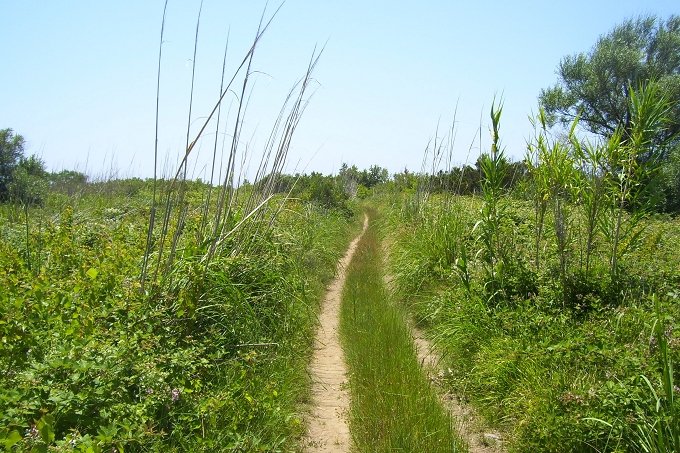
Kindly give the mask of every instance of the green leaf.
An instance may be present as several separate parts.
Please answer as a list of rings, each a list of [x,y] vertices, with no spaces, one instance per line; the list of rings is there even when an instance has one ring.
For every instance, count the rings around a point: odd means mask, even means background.
[[[94,280],[97,276],[99,272],[96,268],[90,268],[86,273],[86,274],[90,279]]]
[[[54,419],[53,415],[46,415],[38,421],[37,426],[41,436],[42,440],[47,444],[53,442],[55,438],[55,434],[53,429]]]
[[[22,437],[18,431],[15,430],[10,432],[9,433],[6,437],[5,436],[2,440],[3,443],[6,451],[8,451],[16,444],[22,439]]]

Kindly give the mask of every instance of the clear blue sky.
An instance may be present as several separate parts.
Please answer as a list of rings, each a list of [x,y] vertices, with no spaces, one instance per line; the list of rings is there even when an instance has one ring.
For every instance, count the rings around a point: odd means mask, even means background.
[[[242,138],[255,160],[287,92],[304,71],[314,46],[327,44],[315,75],[316,91],[296,133],[289,158],[290,169],[335,173],[343,161],[364,168],[376,163],[392,171],[420,169],[424,149],[439,123],[441,132],[449,128],[458,104],[454,161],[464,162],[482,120],[482,148],[488,145],[488,111],[495,95],[505,100],[500,134],[510,156],[522,158],[531,129],[527,116],[535,111],[540,90],[555,83],[557,65],[563,56],[591,49],[597,38],[625,19],[642,14],[656,14],[662,17],[680,13],[677,0],[535,1],[484,1],[288,0],[265,36],[255,58],[256,81]],[[71,1],[3,0],[0,5],[3,21],[0,36],[4,66],[1,76],[0,128],[10,127],[27,139],[27,153],[42,156],[50,170],[75,169],[94,175],[149,176],[153,171],[154,121],[158,46],[163,0]],[[225,39],[230,32],[228,67],[233,68],[246,52],[265,2],[260,0],[244,1],[204,0],[199,39],[196,86],[192,119],[207,115],[217,97]],[[184,147],[196,16],[200,1],[169,0],[161,86],[160,151],[170,168]],[[204,176],[205,161],[212,150],[212,138],[205,138],[192,175]],[[469,160],[474,161],[480,149],[475,141]],[[279,4],[271,0],[270,12]],[[201,119],[193,121],[194,132]]]

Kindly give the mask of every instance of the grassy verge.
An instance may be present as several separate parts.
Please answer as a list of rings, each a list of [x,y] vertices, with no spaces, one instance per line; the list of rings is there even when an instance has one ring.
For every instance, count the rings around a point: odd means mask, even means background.
[[[677,402],[669,383],[678,382],[669,363],[679,359],[677,331],[678,307],[678,219],[658,218],[644,219],[645,232],[638,249],[631,251],[624,263],[626,280],[611,284],[605,272],[572,277],[567,305],[558,281],[559,255],[547,255],[538,271],[532,269],[532,255],[535,245],[533,217],[526,203],[506,198],[502,202],[510,220],[500,229],[501,241],[514,252],[513,267],[500,288],[504,296],[495,300],[489,296],[482,243],[473,229],[482,201],[474,198],[459,198],[445,206],[434,197],[420,218],[409,222],[397,214],[392,225],[399,231],[393,263],[397,284],[416,316],[438,342],[453,372],[448,383],[455,392],[467,396],[491,422],[509,432],[510,451],[675,451],[671,448],[649,448],[649,438],[671,440],[678,431]],[[593,254],[593,266],[606,266],[606,256]],[[540,243],[541,250],[550,250],[548,241]]]
[[[78,199],[59,198],[31,211],[27,235],[22,216],[3,211],[0,223],[0,444],[14,451],[299,451],[298,441],[304,430],[299,409],[308,392],[306,367],[314,331],[318,302],[350,234],[350,223],[344,214],[309,203],[289,202],[273,226],[254,237],[250,252],[217,257],[207,268],[200,266],[190,241],[182,244],[167,284],[147,293],[141,292],[138,277],[145,244],[149,185],[142,183],[135,193],[85,194]],[[186,230],[196,232],[200,208],[188,212]],[[132,184],[114,183],[131,189]]]
[[[400,310],[388,302],[383,280],[380,242],[374,220],[362,240],[350,267],[344,292],[341,313],[341,333],[350,372],[351,406],[350,425],[356,449],[365,452],[409,451],[446,452],[463,450],[463,446],[457,437],[450,417],[441,406],[433,390],[420,370],[411,336]]]

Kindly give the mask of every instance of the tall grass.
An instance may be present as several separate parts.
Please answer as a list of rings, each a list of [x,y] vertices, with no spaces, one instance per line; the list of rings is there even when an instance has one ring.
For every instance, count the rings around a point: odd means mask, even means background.
[[[511,451],[675,451],[677,409],[674,363],[679,359],[676,334],[680,288],[677,220],[651,216],[651,192],[657,170],[654,156],[660,145],[643,140],[664,124],[665,100],[658,97],[652,84],[637,93],[631,104],[631,116],[647,132],[627,135],[618,132],[609,141],[589,143],[575,134],[576,122],[564,137],[553,137],[539,113],[539,132],[530,144],[529,177],[522,193],[511,194],[497,188],[494,172],[504,164],[493,160],[497,118],[492,112],[492,150],[479,160],[483,175],[482,197],[450,199],[430,196],[416,219],[393,212],[392,224],[397,230],[392,263],[398,288],[444,352],[452,372],[448,383],[454,391],[468,397],[488,419],[505,431]],[[477,222],[476,234],[470,234],[470,226]]]
[[[652,334],[658,348],[657,355],[661,372],[660,385],[654,385],[647,377],[643,376],[645,382],[651,395],[655,410],[652,416],[637,426],[637,445],[641,451],[648,453],[680,452],[680,409],[677,404],[675,395],[678,390],[675,381],[673,362],[669,342],[669,326],[668,321],[661,311],[658,301],[654,296],[655,307],[657,315]],[[655,390],[660,387],[659,393]]]
[[[349,270],[341,311],[341,332],[350,374],[349,384],[351,397],[350,426],[356,449],[365,452],[417,451],[439,452],[461,451],[465,448],[456,434],[451,417],[443,408],[419,366],[413,342],[402,312],[394,305],[390,303],[384,286],[381,265],[380,242],[373,217],[372,223],[360,243]]]
[[[194,245],[189,248],[203,256],[200,261],[205,268],[216,256],[245,252],[257,243],[251,239],[270,230],[273,222],[285,203],[285,199],[273,203],[276,183],[284,167],[292,138],[307,104],[312,75],[320,55],[315,50],[302,77],[289,92],[275,121],[268,139],[259,155],[260,161],[253,183],[247,190],[241,190],[245,157],[251,150],[242,148],[240,137],[247,110],[247,98],[252,82],[252,63],[257,47],[282,5],[269,16],[264,10],[251,46],[225,84],[224,70],[222,75],[219,97],[194,136],[190,138],[193,104],[191,95],[189,101],[186,147],[179,165],[167,185],[154,184],[147,239],[147,245],[141,272],[143,288],[149,281],[160,286],[171,275],[182,237],[187,229],[188,217],[201,213]],[[190,157],[205,131],[213,123],[216,137],[212,154],[210,184],[201,200],[201,206],[192,206],[192,202],[186,198],[187,169]],[[220,124],[222,103],[227,93],[232,91],[239,82],[239,86],[235,117],[223,125]],[[227,162],[223,168],[218,164],[217,137],[220,128],[231,129],[227,156],[218,160]],[[156,202],[156,187],[163,187],[162,223],[157,226],[156,218],[159,214]],[[222,178],[215,202],[212,196],[213,186],[212,182],[216,167]],[[195,36],[194,53],[198,46],[200,15],[199,9]],[[159,55],[161,60],[165,16],[164,12]],[[156,148],[155,155],[154,181],[158,181]],[[152,261],[154,269],[150,276],[148,270]],[[226,62],[226,45],[223,66]]]
[[[22,245],[25,240],[24,225],[15,221],[0,222],[0,263],[11,272],[0,273],[0,338],[12,340],[0,345],[0,443],[21,451],[56,449],[148,451],[162,449],[176,451],[299,451],[297,441],[304,431],[300,406],[308,391],[306,370],[318,303],[348,237],[349,225],[344,213],[290,201],[269,233],[258,235],[258,252],[214,259],[207,269],[187,254],[175,262],[174,275],[161,294],[143,295],[135,275],[145,247],[144,221],[152,191],[150,182],[134,195],[122,194],[110,200],[95,192],[82,195],[76,210],[58,196],[41,210],[42,226],[30,224],[31,259],[40,272],[29,269]],[[200,196],[203,186],[189,184],[188,197]],[[195,229],[201,216],[190,216],[186,226]],[[46,436],[25,436],[33,427]]]
[[[508,162],[500,145],[500,136],[499,132],[502,109],[502,104],[497,108],[494,103],[491,108],[492,134],[491,149],[489,153],[484,153],[480,156],[479,164],[482,175],[482,197],[484,202],[481,212],[481,217],[472,230],[477,233],[477,238],[480,248],[477,254],[481,257],[486,275],[484,285],[489,303],[495,303],[498,299],[503,297],[505,273],[507,272],[510,258],[507,245],[503,238],[504,224],[508,216],[502,199],[504,194],[503,183],[507,175]]]

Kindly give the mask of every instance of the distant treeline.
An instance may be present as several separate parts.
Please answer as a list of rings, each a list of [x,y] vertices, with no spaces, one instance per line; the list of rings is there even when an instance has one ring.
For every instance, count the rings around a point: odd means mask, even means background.
[[[448,171],[440,170],[436,174],[420,175],[416,177],[421,185],[430,193],[451,193],[459,195],[469,195],[481,193],[481,187],[482,175],[478,161],[475,166],[465,165],[461,167],[454,167]],[[508,162],[508,170],[503,182],[503,189],[510,190],[528,178],[528,171],[524,162]],[[399,175],[395,175],[396,181]]]

